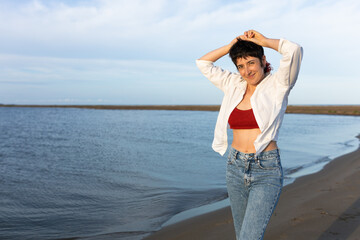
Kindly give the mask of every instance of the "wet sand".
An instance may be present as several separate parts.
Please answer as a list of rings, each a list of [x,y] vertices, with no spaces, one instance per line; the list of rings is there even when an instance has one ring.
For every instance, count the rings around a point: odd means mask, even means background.
[[[205,111],[219,111],[220,105],[8,105],[0,104],[0,107],[45,107],[74,108],[99,109],[124,110],[182,110]],[[331,105],[327,106],[321,105],[306,105],[302,106],[298,105],[292,105],[287,107],[287,113],[313,114],[343,115],[347,115],[360,116],[360,105]]]
[[[264,239],[269,240],[333,240],[337,239],[342,240],[360,240],[360,147],[358,150],[335,159],[329,163],[319,172],[298,178],[295,182],[289,185],[285,186],[282,193],[277,206],[266,231]],[[228,207],[212,212],[191,218],[175,224],[168,226],[146,238],[148,240],[234,240],[235,238],[233,225],[230,208]]]

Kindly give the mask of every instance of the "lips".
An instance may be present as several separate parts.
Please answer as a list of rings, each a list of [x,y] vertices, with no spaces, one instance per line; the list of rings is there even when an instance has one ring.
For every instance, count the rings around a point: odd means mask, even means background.
[[[249,78],[254,78],[255,74],[254,72],[254,74],[250,74],[246,77]]]

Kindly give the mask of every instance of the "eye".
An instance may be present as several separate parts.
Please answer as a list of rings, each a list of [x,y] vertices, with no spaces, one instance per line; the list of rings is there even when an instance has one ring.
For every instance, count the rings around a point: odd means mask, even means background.
[[[253,61],[248,62],[249,65],[252,65],[256,62]]]
[[[242,69],[243,67],[243,65],[238,65],[237,67],[238,69]]]

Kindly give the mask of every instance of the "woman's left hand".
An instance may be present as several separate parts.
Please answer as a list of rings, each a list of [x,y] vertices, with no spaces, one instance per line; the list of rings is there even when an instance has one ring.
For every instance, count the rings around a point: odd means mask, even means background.
[[[261,46],[264,46],[266,42],[267,38],[265,36],[258,32],[254,30],[249,30],[243,33],[245,34],[239,37],[243,40],[244,40],[253,42]]]

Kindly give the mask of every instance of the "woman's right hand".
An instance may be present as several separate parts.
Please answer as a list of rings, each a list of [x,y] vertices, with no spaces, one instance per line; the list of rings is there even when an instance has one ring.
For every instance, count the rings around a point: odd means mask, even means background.
[[[230,44],[235,44],[237,39],[239,38],[243,40],[252,42],[263,47],[266,47],[271,48],[277,51],[278,51],[279,39],[271,39],[266,37],[260,33],[254,30],[247,30],[249,31],[245,31],[243,35],[239,36],[233,40]]]
[[[230,48],[238,41],[238,39],[246,40],[244,38],[246,37],[243,35],[239,35],[241,36],[238,36],[232,40],[229,44]]]
[[[198,59],[201,60],[206,60],[214,62],[218,60],[220,58],[229,53],[230,48],[238,41],[238,37],[239,38],[243,39],[245,37],[242,35],[233,39],[229,44],[225,45],[224,46],[214,50],[206,54],[200,58]]]

